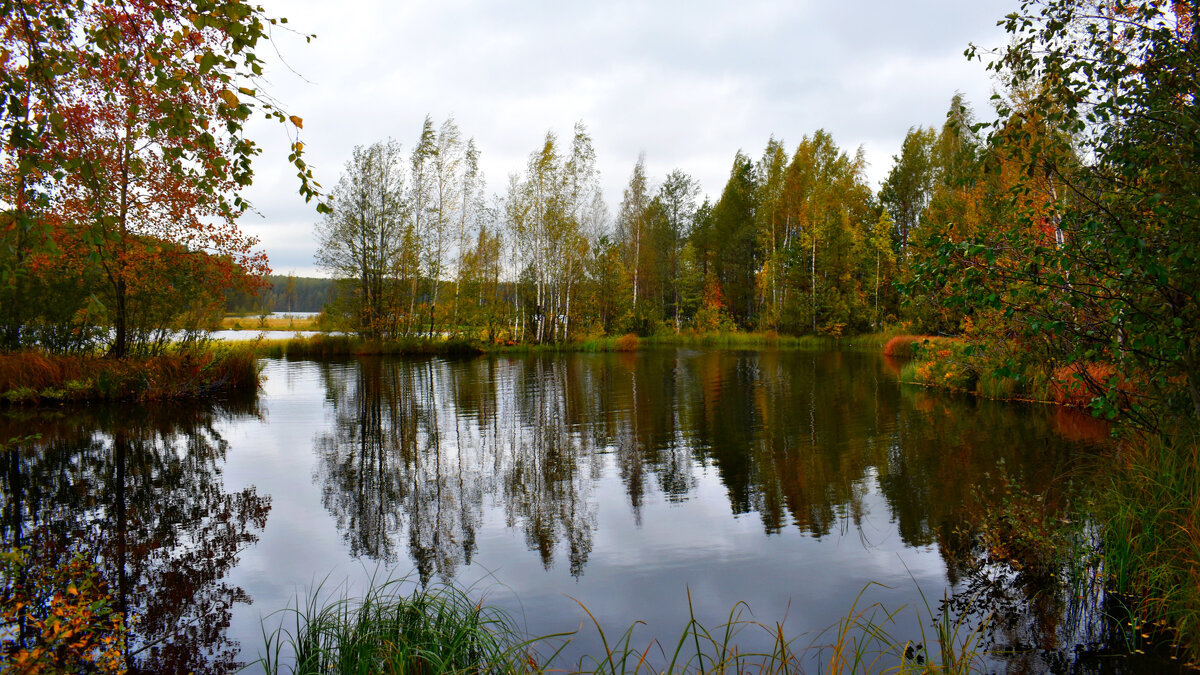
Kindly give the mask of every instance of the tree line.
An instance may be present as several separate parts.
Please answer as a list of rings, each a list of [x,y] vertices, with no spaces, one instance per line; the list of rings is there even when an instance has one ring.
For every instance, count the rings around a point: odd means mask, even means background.
[[[377,339],[448,332],[499,340],[553,342],[600,334],[741,330],[837,335],[870,331],[901,320],[928,322],[927,310],[906,308],[895,286],[908,275],[911,232],[935,185],[950,185],[979,144],[956,118],[963,102],[955,97],[951,117],[940,131],[912,132],[945,150],[923,158],[915,169],[907,146],[878,194],[867,183],[863,152],[846,152],[822,129],[802,138],[794,148],[772,137],[757,160],[740,151],[735,154],[727,183],[716,200],[700,199],[701,185],[681,168],[657,179],[647,174],[644,156],[636,160],[614,215],[603,200],[591,135],[580,122],[566,143],[550,131],[521,171],[509,175],[504,192],[486,197],[478,150],[450,118],[438,125],[428,116],[410,152],[393,139],[355,148],[330,196],[331,211],[318,224],[318,265],[340,281],[338,298],[326,309],[349,329]]]
[[[262,289],[255,291],[235,289],[227,293],[223,311],[228,314],[263,314],[273,312],[306,312],[318,315],[332,299],[335,285],[334,280],[327,278],[301,277],[293,275],[266,275]]]

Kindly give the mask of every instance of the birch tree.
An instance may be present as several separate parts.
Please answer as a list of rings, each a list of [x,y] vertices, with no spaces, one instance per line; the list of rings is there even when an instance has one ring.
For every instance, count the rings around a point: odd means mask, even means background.
[[[435,316],[440,286],[445,270],[451,236],[462,225],[458,214],[462,206],[463,182],[462,170],[464,165],[463,147],[460,131],[451,117],[444,122],[438,132],[432,156],[431,178],[432,186],[429,224],[424,248],[424,265],[430,288],[428,333],[433,336],[435,327]]]
[[[414,330],[417,320],[417,300],[423,263],[427,258],[423,251],[430,227],[435,176],[433,158],[437,151],[437,142],[432,117],[427,115],[424,121],[420,138],[411,155],[411,179],[409,192],[410,218],[406,238],[413,263],[411,270],[411,287],[410,306],[406,324],[406,333],[410,333]]]
[[[366,147],[356,146],[331,196],[332,211],[316,225],[319,247],[315,261],[321,269],[340,279],[353,280],[353,297],[351,307],[356,330],[369,337],[393,337],[398,329],[395,318],[398,308],[395,296],[398,266],[405,244],[405,195],[406,179],[401,146],[396,141],[389,140]]]

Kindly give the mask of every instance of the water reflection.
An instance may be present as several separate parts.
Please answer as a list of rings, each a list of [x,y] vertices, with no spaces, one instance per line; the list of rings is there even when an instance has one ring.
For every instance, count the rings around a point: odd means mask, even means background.
[[[648,498],[677,502],[690,500],[701,472],[716,471],[734,514],[757,514],[768,536],[792,528],[815,538],[863,525],[865,491],[877,484],[900,537],[910,547],[940,546],[954,584],[975,562],[967,520],[973,491],[999,463],[1031,491],[1054,496],[1075,464],[1070,445],[1052,434],[1059,417],[1039,408],[1019,408],[895,387],[881,360],[863,354],[685,351],[464,360],[366,360],[320,367],[334,423],[313,440],[319,462],[314,478],[353,555],[393,562],[403,546],[424,581],[436,574],[448,580],[473,557],[486,499],[500,502],[508,527],[519,530],[547,569],[564,557],[573,576],[584,574],[597,527],[594,488],[605,471],[618,476],[636,523]]]
[[[356,366],[324,364],[322,373],[334,418],[330,430],[314,439],[324,504],[335,518],[353,555],[391,562],[402,539],[423,583],[434,574],[451,580],[459,564],[470,564],[486,495],[502,496],[508,525],[522,529],[530,549],[538,551],[545,566],[553,565],[554,551],[564,541],[572,572],[581,573],[591,547],[591,533],[595,527],[586,472],[580,472],[581,463],[591,457],[589,442],[567,430],[565,402],[549,388],[532,388],[517,396],[510,381],[504,393],[496,389],[495,361],[466,365],[432,360],[409,362],[369,359]],[[560,375],[553,364],[542,372],[535,363],[533,373],[521,373],[537,380],[553,381]]]
[[[224,581],[244,548],[256,541],[270,510],[270,500],[250,488],[231,494],[224,491],[220,472],[229,445],[216,429],[221,421],[255,413],[251,404],[217,407],[174,406],[94,408],[35,413],[13,408],[0,417],[0,439],[20,438],[16,451],[8,452],[0,483],[3,512],[0,535],[6,547],[30,546],[32,553],[50,562],[78,552],[94,562],[132,630],[125,657],[130,672],[138,673],[232,672],[240,667],[237,643],[225,636],[234,604],[250,602],[247,592]]]

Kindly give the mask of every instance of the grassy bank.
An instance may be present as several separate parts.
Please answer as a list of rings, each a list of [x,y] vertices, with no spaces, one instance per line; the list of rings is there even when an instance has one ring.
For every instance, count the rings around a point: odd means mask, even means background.
[[[541,343],[492,343],[462,338],[408,338],[392,341],[369,340],[354,336],[326,334],[277,340],[264,340],[259,343],[259,354],[266,357],[313,358],[370,355],[454,355],[488,353],[523,354],[528,353],[629,352],[644,348],[683,347],[715,349],[787,349],[804,350],[855,349],[878,350],[891,337],[886,334],[875,334],[846,338],[835,338],[819,336],[785,336],[772,333],[685,333],[645,337],[629,334],[618,336],[599,336],[573,341]]]
[[[321,334],[309,337],[293,337],[288,339],[264,340],[254,343],[258,356],[276,358],[320,358],[383,355],[468,355],[481,353],[483,349],[478,343],[456,338],[442,339],[412,338],[390,341],[368,340],[354,336]]]
[[[1105,369],[1097,363],[1048,369],[1042,359],[1019,354],[1013,358],[1020,345],[1005,345],[1003,349],[980,345],[961,338],[915,335],[898,335],[889,339],[883,347],[884,356],[895,360],[901,382],[977,395],[988,399],[1045,403],[1083,407],[1088,405],[1094,395],[1086,381],[1103,381]]]
[[[131,400],[147,401],[251,393],[257,390],[259,378],[253,345],[231,344],[174,352],[152,357],[113,359],[98,356],[52,355],[36,352],[0,354],[0,403],[25,405],[48,404],[67,402]]]
[[[1200,668],[1200,433],[1194,425],[1176,420],[1154,431],[1124,425],[1092,475],[1091,496],[1077,517],[1099,524],[1098,550],[1064,552],[1061,532],[1044,533],[1027,543],[1010,528],[994,544],[1011,549],[1018,545],[1057,564],[1076,564],[1081,554],[1094,558],[1086,567],[1094,569],[1127,618],[1131,642],[1166,644]],[[896,336],[885,347],[884,356],[900,358],[899,377],[901,382],[969,393],[992,399],[1027,401],[1084,408],[1097,393],[1096,382],[1115,390],[1118,401],[1137,392],[1135,383],[1112,380],[1114,369],[1099,362],[1048,368],[1032,359],[998,358],[986,348],[958,339],[923,336]],[[1038,519],[1026,516],[1016,519],[1026,528]]]

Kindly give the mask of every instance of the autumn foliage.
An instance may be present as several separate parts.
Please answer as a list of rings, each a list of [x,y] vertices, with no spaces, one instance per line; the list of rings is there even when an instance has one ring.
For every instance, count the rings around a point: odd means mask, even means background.
[[[282,112],[251,85],[263,69],[252,48],[266,38],[265,26],[276,21],[235,0],[124,0],[117,2],[79,3],[56,0],[18,0],[8,4],[0,24],[0,198],[8,209],[0,214],[0,296],[0,347],[11,350],[36,345],[56,352],[104,348],[115,356],[160,351],[163,331],[173,328],[197,329],[218,311],[227,290],[255,290],[268,269],[266,258],[235,222],[250,206],[239,194],[252,180],[251,159],[260,151],[242,130],[255,109],[298,129],[302,120]],[[315,195],[295,142],[292,158],[300,169],[303,195]]]
[[[64,561],[44,561],[27,548],[0,552],[0,629],[7,637],[0,645],[0,675],[28,675],[73,672],[124,673],[125,669],[123,652],[126,634],[124,620],[93,565],[77,556]]]
[[[891,338],[885,345],[883,351],[883,355],[891,357],[909,357],[913,356],[913,345],[929,338],[931,336],[911,335],[898,335]]]

